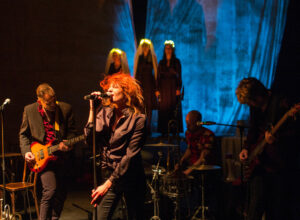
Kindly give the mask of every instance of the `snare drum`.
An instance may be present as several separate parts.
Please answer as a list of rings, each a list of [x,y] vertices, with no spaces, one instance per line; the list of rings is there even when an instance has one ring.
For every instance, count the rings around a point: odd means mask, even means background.
[[[162,193],[170,198],[174,198],[187,196],[187,194],[191,192],[191,186],[193,178],[194,177],[189,176],[185,176],[183,175],[179,176],[169,175],[167,174],[163,176],[163,183],[161,187],[161,191]]]

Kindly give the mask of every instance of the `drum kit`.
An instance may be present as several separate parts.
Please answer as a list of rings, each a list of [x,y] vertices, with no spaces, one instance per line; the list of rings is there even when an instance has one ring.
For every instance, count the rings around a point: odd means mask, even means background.
[[[172,207],[174,207],[172,215],[174,220],[181,219],[186,219],[188,218],[181,216],[181,205],[184,200],[188,213],[185,213],[185,216],[190,216],[188,219],[197,220],[199,219],[203,220],[208,219],[205,215],[208,209],[205,203],[205,199],[204,195],[205,191],[204,184],[205,174],[212,171],[220,170],[221,167],[215,165],[211,165],[189,166],[195,173],[200,174],[200,182],[194,181],[194,177],[185,175],[180,168],[178,169],[170,170],[170,154],[171,150],[180,150],[178,145],[159,142],[161,143],[150,144],[146,144],[145,147],[162,149],[160,148],[167,148],[167,153],[166,168],[162,166],[163,154],[161,151],[158,151],[158,159],[156,164],[151,166],[151,181],[148,181],[147,184],[151,193],[152,199],[146,203],[153,203],[153,209],[154,213],[150,220],[160,220],[162,215],[160,213],[160,203],[161,197],[165,196],[174,203]],[[193,215],[191,215],[189,201],[189,196],[192,192],[192,183],[199,184],[201,203],[196,209]],[[201,214],[200,218],[197,216]]]

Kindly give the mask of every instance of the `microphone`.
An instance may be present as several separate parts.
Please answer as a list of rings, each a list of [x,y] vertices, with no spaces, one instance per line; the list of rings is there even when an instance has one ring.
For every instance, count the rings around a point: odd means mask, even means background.
[[[216,123],[217,122],[207,121],[200,121],[196,122],[197,126],[204,125],[215,125]]]
[[[0,107],[1,110],[3,110],[5,106],[5,105],[10,104],[11,100],[12,99],[6,98],[2,105]]]
[[[84,100],[94,100],[98,98],[98,97],[105,98],[112,96],[112,93],[111,92],[107,92],[105,93],[101,93],[98,95],[90,95],[92,94],[84,96]]]

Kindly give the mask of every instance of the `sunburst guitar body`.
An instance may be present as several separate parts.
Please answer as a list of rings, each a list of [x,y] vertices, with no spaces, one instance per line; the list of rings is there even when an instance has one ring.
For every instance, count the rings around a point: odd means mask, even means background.
[[[37,142],[33,142],[31,145],[31,151],[35,157],[35,162],[31,164],[28,164],[29,167],[31,171],[39,173],[40,172],[45,169],[45,168],[50,160],[51,161],[57,160],[57,155],[56,157],[53,153],[59,150],[59,144],[53,145],[52,146],[52,142],[47,143],[49,144],[44,145]],[[70,139],[65,142],[66,145],[72,145],[85,139],[85,135],[80,135],[80,136]]]

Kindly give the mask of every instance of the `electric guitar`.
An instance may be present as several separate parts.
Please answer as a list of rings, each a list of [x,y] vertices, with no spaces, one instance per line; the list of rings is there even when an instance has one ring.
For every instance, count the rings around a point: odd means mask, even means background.
[[[57,160],[57,156],[53,155],[53,153],[59,150],[59,144],[53,145],[52,146],[52,142],[47,143],[49,144],[43,145],[37,142],[33,142],[31,145],[31,151],[34,155],[35,159],[35,162],[31,163],[28,164],[29,167],[31,171],[39,173],[40,172],[46,167],[49,161]],[[81,135],[70,139],[65,142],[66,145],[72,145],[85,139],[85,135]]]
[[[262,135],[263,139],[259,141],[249,155],[247,160],[243,162],[243,179],[246,183],[248,181],[251,176],[253,171],[258,164],[260,163],[258,158],[261,154],[267,144],[266,140],[265,139]],[[271,134],[274,135],[278,130],[290,116],[293,116],[296,112],[300,110],[300,103],[298,103],[289,110],[283,116],[276,124],[271,130]]]

